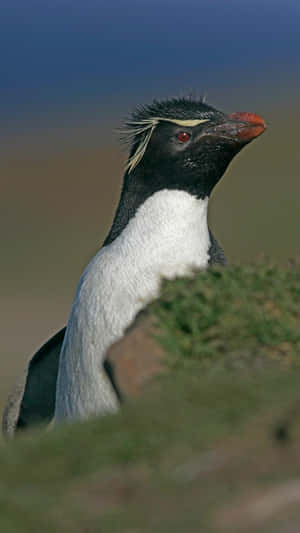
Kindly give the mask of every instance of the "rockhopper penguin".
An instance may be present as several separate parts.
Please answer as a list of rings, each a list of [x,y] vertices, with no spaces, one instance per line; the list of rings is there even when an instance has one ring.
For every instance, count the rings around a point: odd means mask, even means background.
[[[126,126],[126,133],[131,145],[130,153],[125,172],[121,197],[111,229],[101,249],[88,265],[81,277],[66,330],[59,333],[42,348],[42,357],[36,354],[36,364],[52,357],[54,362],[50,369],[55,379],[58,365],[56,390],[55,421],[82,418],[115,410],[118,405],[117,397],[103,366],[106,351],[111,344],[121,337],[138,312],[159,293],[161,279],[187,275],[194,269],[205,268],[212,263],[225,263],[224,255],[207,226],[207,212],[210,193],[222,176],[233,157],[246,145],[265,130],[265,123],[259,116],[248,113],[235,113],[228,116],[201,101],[181,98],[152,103],[135,111]],[[16,426],[26,425],[26,417],[34,421],[34,409],[39,419],[37,401],[30,387],[26,385]],[[48,406],[47,417],[53,412],[54,388],[52,380],[51,401]],[[38,373],[40,380],[42,375],[40,369]],[[26,394],[28,399],[26,416]]]

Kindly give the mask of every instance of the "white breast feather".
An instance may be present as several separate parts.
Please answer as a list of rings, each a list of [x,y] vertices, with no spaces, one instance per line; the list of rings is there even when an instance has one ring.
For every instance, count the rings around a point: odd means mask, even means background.
[[[122,233],[109,245],[101,249],[88,265],[81,277],[72,308],[62,349],[58,374],[55,419],[77,418],[115,410],[118,406],[117,398],[103,369],[103,361],[106,351],[111,344],[121,337],[138,312],[150,301],[158,296],[161,278],[172,278],[185,275],[195,268],[204,268],[208,265],[210,241],[207,224],[207,212],[208,198],[200,200],[183,191],[164,190],[154,194],[141,205]]]

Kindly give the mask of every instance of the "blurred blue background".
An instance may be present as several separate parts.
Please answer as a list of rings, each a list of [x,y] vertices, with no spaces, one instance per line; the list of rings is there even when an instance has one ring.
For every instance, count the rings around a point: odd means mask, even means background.
[[[147,103],[153,99],[190,93],[205,94],[209,103],[226,111],[252,111],[263,115],[269,126],[264,136],[248,147],[238,156],[217,188],[211,202],[210,221],[230,260],[236,262],[256,261],[263,254],[284,265],[289,257],[299,254],[299,175],[300,3],[296,1],[179,0],[125,1],[27,0],[2,0],[0,7],[0,137],[2,280],[3,330],[1,334],[1,401],[26,358],[49,335],[66,322],[77,282],[86,263],[99,247],[111,222],[119,191],[126,154],[120,150],[115,130],[136,104]]]
[[[253,0],[249,2],[234,0],[163,0],[139,1],[131,0],[97,1],[55,0],[51,2],[2,0],[0,10],[1,80],[0,95],[1,114],[6,126],[14,126],[16,120],[49,120],[48,114],[59,112],[68,113],[93,113],[95,108],[116,116],[137,102],[192,89],[207,94],[210,99],[243,101],[245,92],[253,94],[252,101],[267,99],[296,91],[300,72],[299,58],[300,42],[300,4],[295,0]]]

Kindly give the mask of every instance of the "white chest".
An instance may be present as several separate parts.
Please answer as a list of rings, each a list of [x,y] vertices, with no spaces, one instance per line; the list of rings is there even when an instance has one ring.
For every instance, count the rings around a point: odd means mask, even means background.
[[[119,237],[108,246],[101,249],[88,265],[81,278],[72,308],[60,360],[60,364],[57,385],[56,408],[56,419],[84,417],[96,413],[100,413],[117,408],[117,399],[103,371],[102,364],[107,348],[120,337],[138,312],[159,293],[161,277],[171,278],[188,274],[193,268],[204,268],[208,265],[210,241],[207,224],[207,209],[208,199],[198,200],[185,192],[164,190],[151,196],[138,210]]]

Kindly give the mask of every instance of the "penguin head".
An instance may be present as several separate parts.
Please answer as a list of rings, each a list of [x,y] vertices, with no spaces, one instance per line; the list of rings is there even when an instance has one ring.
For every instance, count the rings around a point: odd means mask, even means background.
[[[235,113],[227,115],[201,101],[183,98],[159,102],[155,101],[149,106],[143,107],[134,112],[131,120],[127,122],[127,133],[131,142],[131,147],[125,179],[128,184],[132,181],[136,187],[141,188],[147,187],[153,193],[162,189],[175,189],[184,190],[200,198],[209,196],[213,188],[220,179],[234,156],[247,144],[264,132],[266,125],[260,117],[251,113]]]

